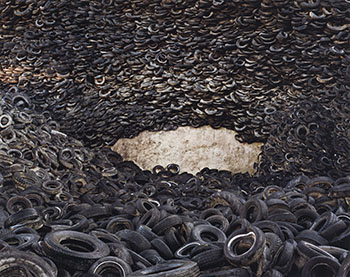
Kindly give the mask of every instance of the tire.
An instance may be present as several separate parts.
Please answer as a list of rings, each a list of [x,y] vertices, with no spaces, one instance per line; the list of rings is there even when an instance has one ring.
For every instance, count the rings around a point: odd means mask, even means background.
[[[213,270],[201,271],[201,273],[200,277],[251,277],[252,275],[251,271],[249,269],[243,268],[236,268],[224,269],[221,267],[219,267]]]
[[[292,266],[294,262],[295,258],[294,258],[296,250],[297,243],[293,240],[285,240],[283,244],[278,250],[274,257],[272,264],[273,264],[273,268],[281,272],[282,273],[287,274]]]
[[[136,202],[136,207],[138,211],[142,214],[144,214],[153,209],[157,207],[151,202],[146,199],[138,199]]]
[[[266,234],[265,232],[266,241],[266,245],[264,251],[264,255],[265,259],[264,266],[266,265],[266,267],[270,265],[274,257],[278,250],[283,244],[282,240],[281,240],[277,234],[269,232],[267,232]]]
[[[349,276],[350,272],[350,255],[348,252],[348,254],[342,263],[337,275],[337,277]]]
[[[257,222],[253,224],[255,226],[262,230],[265,234],[266,233],[270,232],[275,234],[278,235],[281,240],[284,240],[284,236],[280,227],[277,223],[269,220],[265,220],[263,221]]]
[[[0,276],[24,276],[47,277],[57,277],[50,265],[44,260],[38,256],[31,252],[25,252],[12,249],[5,250],[7,251],[0,252]]]
[[[110,251],[108,246],[103,242],[95,237],[84,233],[73,231],[55,231],[47,234],[42,242],[42,250],[47,256],[59,264],[75,269],[82,270],[88,270],[89,268],[95,261],[108,255]]]
[[[164,241],[164,240],[160,238],[157,238],[151,241],[151,245],[152,245],[154,249],[156,249],[163,258],[167,260],[172,259],[174,255],[170,248],[168,246]]]
[[[120,242],[118,243],[108,243],[109,249],[110,247],[111,255],[112,255],[126,262],[130,265],[134,264],[133,263],[133,260],[130,254],[128,249]]]
[[[165,232],[164,237],[165,240],[170,249],[174,252],[183,245],[179,240],[177,235],[177,231],[175,228],[171,228]]]
[[[296,242],[304,240],[312,244],[315,244],[316,246],[321,245],[326,245],[328,244],[328,240],[327,240],[320,235],[319,234],[319,233],[313,230],[302,230],[295,238]]]
[[[198,267],[196,263],[191,261],[179,260],[170,260],[164,263],[156,265],[145,269],[136,271],[131,274],[131,277],[139,277],[143,276],[158,277],[196,277],[200,276],[200,272]]]
[[[338,218],[338,216],[331,212],[326,212],[319,217],[309,229],[317,231],[320,235],[328,240],[332,239],[343,232],[347,227],[346,223],[342,220]]]
[[[340,268],[340,264],[335,260],[331,258],[324,256],[316,256],[307,261],[304,266],[301,273],[301,277],[320,276],[336,276]]]
[[[194,247],[201,245],[199,242],[195,241],[196,242],[191,242],[186,244],[178,249],[175,253],[175,257],[179,259],[183,259],[190,258],[191,254],[190,254]]]
[[[241,229],[231,235],[227,240],[224,247],[224,253],[226,258],[232,265],[237,266],[244,266],[249,265],[255,262],[260,258],[263,253],[266,243],[266,239],[264,233],[257,227],[252,226],[245,229]],[[240,241],[244,240],[243,248],[247,248],[247,238],[251,238],[250,241],[250,245],[248,249],[243,249],[246,250],[242,253],[238,254],[238,249],[236,249],[236,244]]]
[[[219,242],[223,243],[225,242],[227,238],[224,232],[218,228],[214,226],[201,224],[194,227],[194,228],[191,235],[193,241],[197,241],[202,244],[212,243],[215,242]]]
[[[239,212],[241,208],[244,203],[242,198],[238,196],[231,192],[225,191],[221,191],[219,192],[215,192],[208,200],[208,205],[207,203],[208,208],[214,208],[219,205],[226,206],[230,207],[235,215],[239,215]]]
[[[264,201],[263,201],[259,199],[249,199],[244,205],[241,209],[240,214],[241,218],[245,218],[250,222],[252,223],[260,221],[267,218],[268,214],[268,208]]]
[[[295,263],[298,267],[299,268],[303,268],[307,262],[309,260],[314,257],[319,256],[323,256],[332,259],[336,261],[337,259],[333,256],[319,247],[315,245],[305,241],[299,241],[297,245],[297,252],[298,254]]]
[[[160,216],[160,211],[156,208],[152,208],[143,214],[138,223],[138,225],[146,225],[152,228],[153,226],[159,222]]]
[[[225,233],[228,229],[229,225],[229,221],[224,216],[220,215],[213,215],[207,218],[206,217],[206,221],[210,223],[213,226],[218,228],[224,232]]]
[[[120,231],[116,234],[122,241],[126,241],[132,250],[138,253],[139,253],[152,247],[149,241],[142,235],[136,231],[129,230],[125,230]]]
[[[153,226],[153,230],[156,234],[160,235],[172,227],[182,224],[183,221],[182,218],[176,215],[171,215],[169,216],[168,216],[159,221],[156,225]]]
[[[129,249],[129,253],[131,256],[133,261],[133,265],[140,269],[142,269],[147,268],[152,266],[152,265],[149,261],[139,254]]]
[[[139,226],[138,227],[136,231],[138,232],[150,241],[154,240],[155,239],[160,237],[154,233],[151,228],[145,225],[141,225]]]
[[[153,249],[150,249],[143,251],[139,254],[146,259],[152,264],[154,265],[163,263],[165,262],[164,258],[161,257],[157,250]]]
[[[99,274],[103,276],[107,273],[111,274],[122,277],[126,277],[130,275],[132,271],[129,265],[124,261],[123,260],[116,257],[110,256],[108,256],[97,260],[90,268],[88,273]],[[119,273],[119,275],[116,275],[116,273]]]
[[[217,266],[223,263],[225,259],[223,255],[223,249],[221,248],[216,248],[216,247],[209,250],[205,251],[204,251],[192,257],[191,260],[197,263],[200,270],[204,270],[210,268],[214,268],[212,267]]]

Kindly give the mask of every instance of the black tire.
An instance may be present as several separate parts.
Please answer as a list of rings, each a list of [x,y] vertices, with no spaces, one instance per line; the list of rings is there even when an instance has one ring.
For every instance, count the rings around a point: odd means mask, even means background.
[[[150,241],[155,240],[153,239],[159,238],[159,236],[155,234],[149,226],[144,225],[140,225],[140,227],[139,225],[136,231],[143,235],[146,238]]]
[[[348,250],[341,248],[327,245],[325,246],[319,246],[319,248],[320,248],[328,253],[333,256],[337,258],[341,263],[346,259],[348,252]]]
[[[271,270],[265,272],[262,276],[263,277],[284,277],[284,275],[279,271],[275,269],[271,269]]]
[[[110,218],[105,228],[105,229],[111,233],[115,233],[121,230],[128,229],[133,230],[134,228],[134,224],[128,219],[123,217],[117,216],[118,217],[114,217]]]
[[[266,266],[271,263],[274,257],[278,250],[283,244],[282,240],[281,240],[277,234],[269,232],[265,233],[266,242],[266,246],[264,250],[264,252],[265,262]]]
[[[294,214],[296,218],[296,223],[302,226],[306,229],[310,229],[314,223],[317,218],[319,218],[319,216],[317,212],[315,210],[311,209],[298,209]]]
[[[224,216],[220,215],[213,215],[207,218],[206,217],[206,221],[210,223],[213,226],[218,228],[224,232],[225,233],[228,229],[229,225],[229,221]]]
[[[346,230],[345,230],[340,234],[337,236],[336,236],[331,240],[330,245],[335,246],[342,248],[347,249],[348,245],[350,245],[350,225],[349,225]]]
[[[191,252],[193,249],[194,248],[201,245],[199,242],[195,241],[196,242],[191,242],[186,244],[178,249],[175,253],[175,257],[179,259],[183,259],[190,258],[191,254]]]
[[[338,218],[338,216],[331,212],[326,212],[319,217],[310,228],[312,230],[319,232],[319,234],[328,240],[332,239],[343,232],[347,227],[346,223],[342,220]]]
[[[151,263],[154,265],[158,264],[163,263],[165,262],[164,258],[161,257],[157,250],[153,249],[148,249],[146,250],[141,252],[140,255],[146,259]]]
[[[224,247],[224,253],[226,258],[232,265],[239,266],[244,266],[249,265],[256,262],[260,258],[263,253],[266,243],[266,239],[264,234],[259,228],[252,226],[246,229],[242,229],[233,233],[227,240]],[[240,249],[239,252],[244,251],[243,253],[238,254],[238,249],[236,249],[236,245],[239,241],[243,239],[248,239],[246,238],[251,238],[249,244],[246,240],[243,245],[243,249]]]
[[[27,224],[26,221],[30,222],[37,219],[41,219],[41,218],[38,212],[35,208],[25,208],[9,216],[4,223],[4,225],[6,228],[10,228],[11,226],[16,225],[22,223],[26,226],[30,226],[30,224]],[[40,228],[33,228],[35,229],[39,229],[43,226],[41,224]]]
[[[152,228],[153,226],[159,222],[160,216],[160,211],[156,208],[152,208],[143,214],[138,223],[138,225],[146,225]]]
[[[249,221],[243,218],[239,218],[231,222],[229,226],[227,231],[226,232],[227,235],[230,235],[234,232],[238,230],[246,228],[250,226],[251,225]]]
[[[55,231],[47,234],[42,242],[42,249],[44,253],[57,263],[74,269],[82,270],[86,270],[97,260],[108,255],[110,251],[106,244],[93,236],[84,233],[73,231]]]
[[[337,275],[337,277],[340,277],[349,276],[350,272],[350,253],[348,253],[348,254],[342,263]]]
[[[48,277],[56,277],[55,271],[51,267],[47,262],[38,256],[31,252],[25,252],[12,249],[8,249],[5,251],[0,252],[0,276],[21,276],[23,275],[17,275],[17,272],[21,272],[24,274],[23,276]]]
[[[324,256],[316,256],[307,261],[304,266],[301,273],[301,277],[308,277],[327,276],[336,276],[340,268],[340,264],[338,262],[331,258]]]
[[[156,265],[145,269],[136,271],[131,274],[132,277],[148,276],[153,277],[196,277],[200,276],[200,272],[198,267],[196,263],[191,261],[179,260],[170,260],[164,263]]]
[[[109,249],[110,247],[111,255],[121,259],[131,265],[133,264],[133,260],[130,254],[128,249],[120,242],[118,243],[108,243]]]
[[[147,268],[147,267],[151,267],[152,265],[149,261],[139,254],[129,249],[130,250],[128,250],[131,256],[133,261],[133,265],[140,269]]]
[[[174,252],[179,248],[183,245],[182,244],[179,240],[177,235],[177,231],[175,228],[171,228],[165,232],[164,237],[165,240],[170,249]]]
[[[194,227],[194,228],[191,235],[193,241],[197,241],[203,244],[209,243],[218,242],[224,243],[225,242],[227,238],[224,232],[218,228],[214,226],[201,224]]]
[[[136,207],[138,211],[142,214],[144,214],[153,209],[157,207],[151,202],[146,199],[138,199],[136,202]]]
[[[167,260],[174,258],[172,257],[174,256],[172,251],[164,241],[164,240],[160,238],[157,238],[151,241],[151,243],[152,247],[157,250],[162,257]]]
[[[215,208],[208,208],[201,212],[200,217],[198,218],[206,220],[209,217],[215,215],[222,215],[221,211]]]
[[[266,233],[270,232],[275,234],[278,235],[281,240],[285,239],[284,238],[284,236],[279,225],[275,222],[268,220],[262,220],[264,221],[260,221],[253,224],[255,226],[262,230],[265,234]]]
[[[238,197],[238,196],[231,192],[225,191],[221,191],[219,192],[215,192],[208,200],[208,208],[214,208],[218,205],[220,205],[230,207],[235,215],[239,215],[239,212],[241,208],[244,203],[243,201],[244,201],[242,197]]]
[[[172,227],[182,224],[183,221],[182,218],[177,215],[171,215],[169,216],[168,216],[159,221],[156,225],[153,226],[153,230],[156,234],[160,235]]]
[[[6,208],[9,214],[14,214],[20,210],[22,209],[29,208],[33,208],[33,206],[30,200],[23,196],[14,196],[10,198],[9,198],[6,204]],[[20,203],[20,207],[19,205]]]
[[[313,230],[303,230],[295,237],[296,241],[300,241],[304,240],[310,243],[317,245],[326,245],[328,244],[328,240],[327,240],[320,235],[319,234],[319,233]]]
[[[305,241],[300,241],[297,245],[297,252],[298,254],[295,263],[299,268],[303,268],[304,267],[306,262],[310,259],[317,256],[322,256],[327,257],[334,260],[338,260],[335,257],[330,254],[319,247],[315,245]]]
[[[240,214],[241,218],[245,218],[251,223],[260,221],[267,218],[268,214],[268,208],[265,202],[259,199],[249,199],[241,209]]]
[[[218,268],[205,271],[201,271],[201,273],[200,277],[251,277],[252,275],[251,271],[249,269],[243,268],[237,268],[223,269],[223,267],[218,267]]]
[[[130,267],[126,262],[119,258],[111,256],[107,256],[98,260],[94,263],[92,265],[89,270],[89,273],[98,274],[104,276],[104,274],[109,274],[113,273],[114,276],[126,277],[130,275],[132,271]],[[120,273],[117,275],[115,274]]]
[[[215,247],[209,250],[205,251],[204,251],[192,257],[191,260],[197,263],[200,270],[203,270],[217,266],[223,263],[225,259],[223,253],[223,249],[221,248]]]
[[[297,244],[294,240],[286,240],[281,247],[280,247],[275,255],[272,263],[274,268],[282,273],[287,274],[292,266],[294,262],[294,258]]]
[[[126,241],[132,250],[138,253],[139,253],[152,247],[149,241],[143,235],[136,231],[128,230],[123,230],[116,233],[116,234],[122,241]]]

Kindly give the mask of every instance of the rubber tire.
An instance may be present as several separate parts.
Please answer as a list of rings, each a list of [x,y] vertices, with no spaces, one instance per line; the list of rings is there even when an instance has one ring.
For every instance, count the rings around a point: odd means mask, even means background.
[[[126,277],[130,275],[132,271],[130,267],[126,262],[119,258],[111,256],[108,256],[97,260],[90,268],[88,273],[99,274],[103,276],[104,270],[106,270],[106,266],[108,269],[108,264],[113,264],[114,266],[117,265],[120,274],[121,273],[122,273],[121,277]],[[111,271],[112,270],[108,271],[111,272]]]
[[[149,241],[143,235],[136,231],[128,230],[126,230],[128,229],[117,232],[116,235],[121,238],[122,241],[126,241],[132,250],[138,253],[139,253],[152,247]]]
[[[182,224],[183,222],[182,218],[177,215],[170,215],[160,220],[157,224],[153,226],[152,230],[157,234],[160,235],[172,227]]]
[[[307,261],[304,266],[301,273],[301,277],[306,277],[319,276],[321,275],[313,275],[311,274],[313,269],[319,264],[325,265],[333,270],[334,274],[333,276],[336,276],[340,268],[340,264],[336,261],[335,260],[325,256],[315,256]],[[322,276],[326,276],[324,275],[322,274]]]
[[[263,254],[265,248],[266,242],[265,234],[258,228],[253,226],[249,226],[251,227],[241,229],[233,233],[232,233],[226,241],[224,248],[224,254],[226,258],[229,263],[235,266],[242,266],[249,265],[257,261]],[[255,238],[254,242],[248,250],[243,253],[239,255],[234,253],[231,246],[232,240],[236,239],[236,237],[243,236],[247,237],[250,232]]]
[[[220,229],[216,227],[211,225],[207,225],[201,224],[202,225],[198,225],[193,228],[191,236],[193,241],[197,241],[201,243],[202,244],[206,244],[216,242],[220,242],[225,243],[225,242],[227,238],[224,232]],[[216,241],[205,241],[202,237],[202,235],[205,233],[210,233],[214,235],[217,239]]]
[[[59,264],[72,268],[80,270],[88,270],[91,265],[97,260],[108,255],[110,251],[108,246],[103,242],[95,237],[84,233],[73,231],[57,231],[55,232],[51,232],[47,234],[41,244],[43,252],[50,258]],[[60,243],[66,240],[74,240],[80,243],[87,244],[93,250],[89,252],[83,251],[73,251]]]
[[[192,257],[191,260],[197,263],[200,270],[204,270],[210,268],[212,268],[221,264],[225,259],[223,253],[223,249],[221,248],[214,248],[209,250],[200,253]]]
[[[198,267],[196,263],[191,261],[181,260],[169,260],[162,264],[160,264],[141,270],[136,271],[131,274],[131,277],[139,277],[143,276],[158,277],[196,277],[200,276],[200,272]]]
[[[220,267],[216,269],[218,271],[213,270],[201,271],[201,277],[251,277],[252,275],[251,271],[245,268],[234,268],[226,269],[226,270],[221,267]]]
[[[174,255],[170,248],[168,246],[164,241],[164,240],[160,238],[157,238],[151,241],[151,245],[152,245],[154,249],[156,249],[163,258],[167,260],[172,259]]]
[[[12,249],[5,250],[7,251],[0,252],[0,276],[7,276],[10,272],[7,270],[23,268],[27,271],[33,276],[38,277],[56,277],[56,275],[49,264],[44,260],[42,258],[31,252],[20,251]]]

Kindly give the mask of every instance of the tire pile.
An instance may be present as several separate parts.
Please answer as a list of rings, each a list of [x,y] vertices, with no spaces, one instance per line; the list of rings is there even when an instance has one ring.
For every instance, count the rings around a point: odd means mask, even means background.
[[[166,167],[156,166],[152,171],[142,170],[132,162],[123,160],[119,155],[108,148],[94,149],[84,147],[82,143],[60,131],[59,125],[48,113],[40,114],[32,110],[31,101],[13,87],[13,93],[4,93],[1,99],[0,132],[1,137],[0,160],[1,185],[0,192],[0,276],[19,276],[189,276],[317,276],[317,272],[326,271],[328,276],[344,276],[349,270],[350,216],[349,211],[350,177],[333,178],[327,176],[310,178],[304,175],[296,176],[289,181],[280,181],[279,186],[269,184],[275,175],[252,176],[205,168],[196,174],[182,173],[176,164],[171,164]]]
[[[349,3],[345,1],[202,1],[122,1],[8,0],[0,3],[0,276],[22,277],[199,276],[348,276],[350,272],[350,226],[349,111]],[[169,130],[186,125],[197,127],[205,124],[237,130],[241,141],[265,141],[255,175],[204,168],[195,175],[184,172],[175,163],[144,171],[131,161],[125,161],[107,146],[120,137],[132,137],[144,130]]]
[[[337,96],[328,107],[314,98],[307,100],[301,100],[298,105],[282,112],[277,112],[269,116],[269,120],[273,127],[269,136],[262,148],[262,153],[257,168],[257,174],[275,176],[278,182],[283,178],[291,178],[296,174],[304,174],[309,176],[326,175],[334,179],[342,177],[349,176],[350,172],[350,148],[349,133],[350,127],[349,112],[341,99]]]
[[[265,118],[275,110],[282,110],[312,96],[325,103],[328,108],[335,97],[346,98],[349,82],[349,3],[343,1],[237,0],[233,1],[185,0],[139,0],[131,1],[109,0],[97,1],[77,0],[73,1],[57,0],[0,1],[0,57],[2,86],[6,91],[14,84],[23,89],[32,100],[36,110],[49,111],[60,124],[64,132],[84,142],[86,146],[96,147],[114,143],[119,137],[132,137],[145,130],[172,130],[180,126],[193,126],[210,125],[215,128],[223,127],[236,130],[240,141],[266,141],[271,129],[271,123]]]

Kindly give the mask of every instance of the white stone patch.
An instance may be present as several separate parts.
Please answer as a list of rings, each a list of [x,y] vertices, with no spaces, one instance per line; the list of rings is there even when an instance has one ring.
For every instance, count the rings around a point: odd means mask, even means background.
[[[172,163],[180,164],[181,172],[186,171],[192,173],[196,173],[205,167],[223,170],[228,170],[234,173],[243,172],[254,173],[253,164],[257,162],[258,156],[261,150],[262,143],[247,144],[238,142],[235,138],[236,132],[224,128],[218,129],[214,129],[208,126],[205,126],[200,128],[180,127],[175,131],[143,132],[136,137],[131,139],[119,139],[112,149],[122,155],[124,159],[133,161],[142,168],[151,170],[154,166],[159,165],[165,166]]]

